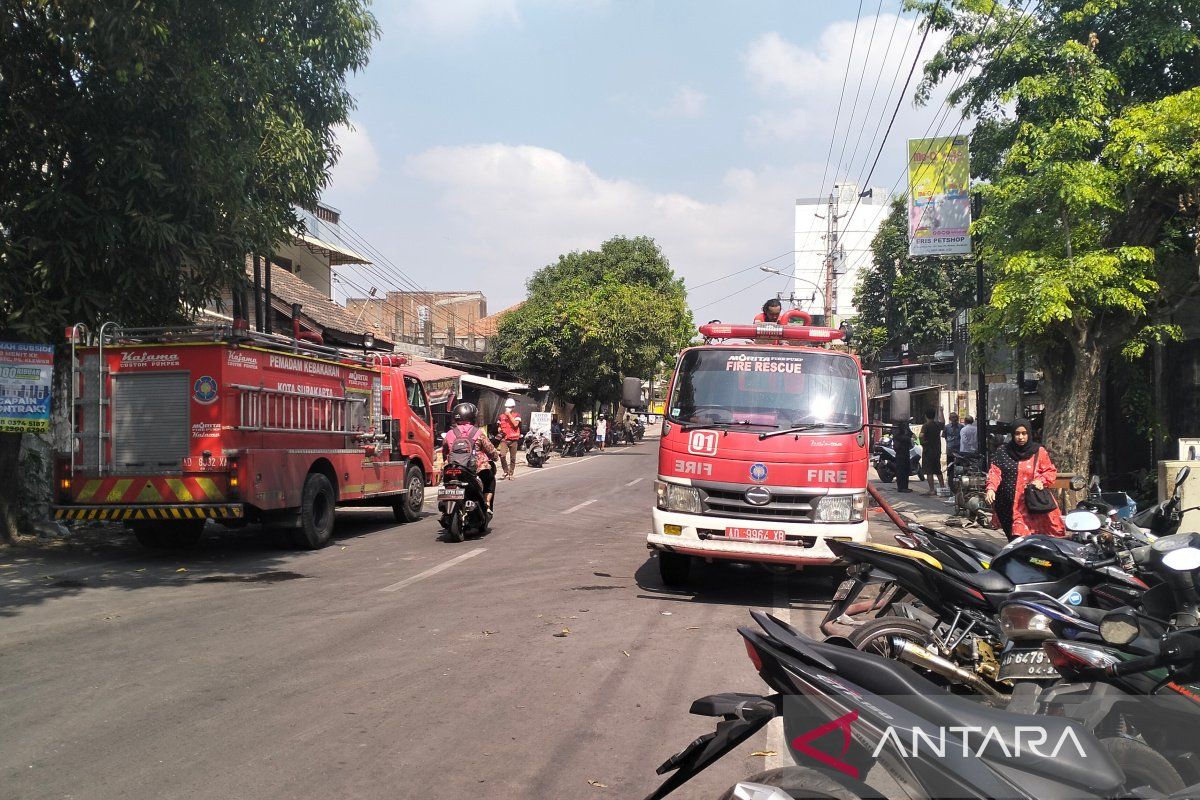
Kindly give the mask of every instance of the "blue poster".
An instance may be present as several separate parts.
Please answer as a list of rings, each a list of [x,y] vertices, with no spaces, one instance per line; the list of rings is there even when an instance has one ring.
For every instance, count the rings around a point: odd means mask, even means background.
[[[54,351],[52,345],[42,344],[0,342],[0,432],[47,432],[49,428]]]

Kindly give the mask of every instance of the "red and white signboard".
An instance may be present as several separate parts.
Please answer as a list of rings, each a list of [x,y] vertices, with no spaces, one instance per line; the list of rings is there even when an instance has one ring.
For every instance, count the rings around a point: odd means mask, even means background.
[[[694,431],[690,433],[688,441],[688,452],[697,455],[716,455],[718,447],[718,439],[719,433],[715,431]]]

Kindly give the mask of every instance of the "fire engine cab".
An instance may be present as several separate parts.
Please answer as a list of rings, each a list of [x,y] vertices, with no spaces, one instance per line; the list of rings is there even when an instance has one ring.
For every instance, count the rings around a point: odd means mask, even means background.
[[[296,547],[319,548],[331,541],[335,505],[391,506],[398,521],[415,521],[421,512],[425,488],[433,479],[434,434],[427,391],[400,355],[344,352],[304,338],[252,332],[231,326],[126,329],[107,322],[93,337],[82,324],[67,332],[72,351],[70,411],[75,445],[57,461],[55,519],[123,521],[146,546],[183,546],[197,541],[208,518],[234,528],[251,521],[287,528]]]
[[[727,324],[711,323],[698,328],[705,342],[681,352],[667,396],[659,455],[656,500],[647,546],[657,552],[661,577],[669,586],[685,582],[694,559],[757,562],[788,569],[835,561],[827,540],[865,541],[869,447],[865,427],[865,376],[855,355],[826,347],[844,335],[842,330],[810,326],[808,314],[794,310],[778,323]]]

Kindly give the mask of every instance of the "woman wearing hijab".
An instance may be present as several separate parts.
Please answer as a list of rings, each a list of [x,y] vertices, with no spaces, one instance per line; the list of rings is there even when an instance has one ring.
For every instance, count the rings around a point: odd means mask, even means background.
[[[1032,438],[1033,425],[1026,418],[1014,421],[1011,439],[998,450],[988,474],[986,499],[993,508],[992,525],[1002,529],[1009,539],[1033,534],[1064,535],[1065,530],[1059,509],[1055,508],[1045,513],[1033,513],[1026,507],[1025,490],[1029,484],[1041,490],[1051,486],[1057,478],[1057,471],[1046,450]]]

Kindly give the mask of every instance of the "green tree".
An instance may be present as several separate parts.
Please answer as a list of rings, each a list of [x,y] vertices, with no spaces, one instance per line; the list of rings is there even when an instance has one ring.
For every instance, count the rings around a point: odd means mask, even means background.
[[[882,350],[906,343],[918,350],[939,344],[951,335],[953,316],[957,309],[973,304],[974,288],[974,268],[968,260],[955,257],[908,257],[907,206],[904,198],[897,198],[871,243],[872,261],[860,272],[854,295],[854,303],[860,314],[855,332],[859,353],[868,365],[875,364]]]
[[[948,32],[946,43],[928,66],[922,92],[956,72],[969,75],[949,98],[980,120],[972,137],[974,173],[983,180],[984,211],[974,226],[994,289],[979,333],[1022,344],[1041,361],[1046,408],[1045,438],[1066,469],[1087,470],[1099,411],[1099,387],[1114,356],[1138,356],[1151,343],[1179,335],[1169,315],[1197,291],[1197,188],[1200,184],[1200,7],[1198,0],[1043,0],[1026,11],[981,0],[912,3],[934,17],[934,27]]]
[[[313,207],[336,159],[335,126],[346,122],[353,103],[344,83],[348,72],[364,67],[377,27],[363,0],[213,0],[118,0],[102,3],[73,0],[0,0],[0,285],[0,339],[60,341],[66,324],[113,319],[128,325],[165,324],[207,304],[243,272],[246,253],[268,252],[298,224],[293,207]],[[0,433],[0,535],[14,530],[10,493],[20,436]]]
[[[578,404],[618,400],[622,376],[649,377],[660,363],[673,357],[692,335],[692,321],[682,280],[676,277],[658,246],[649,237],[617,237],[605,242],[598,251],[571,252],[535,273],[527,283],[528,300],[500,322],[496,352],[503,361],[538,384],[549,386],[555,399]]]

